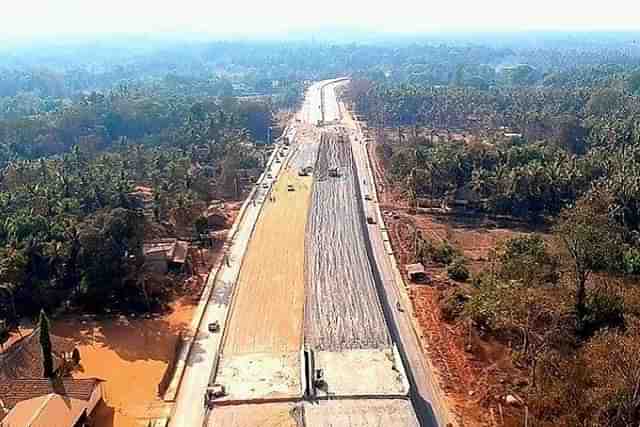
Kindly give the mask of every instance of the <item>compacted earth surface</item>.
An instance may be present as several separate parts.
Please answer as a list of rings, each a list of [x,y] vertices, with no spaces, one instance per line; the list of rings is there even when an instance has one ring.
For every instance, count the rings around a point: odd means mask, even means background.
[[[53,332],[57,335],[72,339],[81,353],[81,366],[74,376],[78,378],[95,377],[106,380],[104,384],[105,401],[95,415],[95,427],[134,427],[145,425],[144,420],[162,416],[167,409],[158,394],[158,388],[175,354],[175,349],[181,333],[186,331],[195,308],[195,303],[191,297],[185,296],[171,304],[171,313],[154,318],[135,318],[123,316],[105,319],[65,319],[54,322]]]

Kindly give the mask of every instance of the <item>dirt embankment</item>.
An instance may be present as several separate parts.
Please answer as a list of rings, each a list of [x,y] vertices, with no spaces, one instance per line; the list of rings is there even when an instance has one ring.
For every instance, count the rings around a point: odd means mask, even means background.
[[[496,425],[500,415],[487,408],[487,404],[499,391],[501,381],[514,371],[508,349],[500,343],[478,337],[465,323],[449,323],[442,318],[440,302],[443,296],[455,288],[468,289],[469,283],[458,283],[449,279],[444,265],[428,264],[425,268],[430,279],[428,284],[414,284],[406,280],[425,350],[433,361],[440,374],[442,385],[464,426],[479,426]],[[472,274],[491,268],[490,253],[503,241],[515,236],[532,232],[522,224],[501,222],[492,219],[466,216],[423,214],[414,214],[409,207],[405,197],[391,184],[385,181],[384,165],[373,146],[368,153],[374,162],[378,187],[383,190],[379,195],[381,206],[398,261],[401,266],[415,262],[415,246],[416,230],[425,238],[437,243],[446,242],[463,253]]]

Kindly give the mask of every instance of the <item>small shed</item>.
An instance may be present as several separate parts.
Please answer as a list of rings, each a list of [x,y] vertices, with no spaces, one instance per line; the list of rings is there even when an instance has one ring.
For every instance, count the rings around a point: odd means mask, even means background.
[[[408,276],[411,281],[418,282],[422,282],[426,281],[427,277],[426,271],[424,266],[420,263],[413,264],[409,264],[405,266]]]
[[[173,238],[167,239],[160,239],[144,242],[143,246],[146,266],[149,271],[163,274],[170,270],[173,271],[183,271],[187,258],[190,243]]]

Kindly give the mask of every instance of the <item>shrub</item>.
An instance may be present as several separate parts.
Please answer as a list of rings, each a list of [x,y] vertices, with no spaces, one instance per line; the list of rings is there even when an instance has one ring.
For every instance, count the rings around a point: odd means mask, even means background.
[[[443,263],[444,264],[450,264],[454,261],[456,257],[460,255],[459,251],[446,242],[444,242],[434,248],[432,255],[434,261]]]
[[[590,336],[600,329],[608,327],[620,327],[624,325],[624,300],[622,296],[606,288],[600,288],[595,290],[588,296],[586,306],[585,314],[582,320],[582,331],[583,335]]]
[[[640,274],[640,249],[633,247],[624,252],[623,258],[623,262],[625,273],[633,275],[637,275]]]
[[[450,278],[457,281],[466,281],[469,277],[469,271],[465,265],[463,259],[458,258],[452,263],[447,267],[447,273]]]
[[[463,312],[465,307],[465,303],[469,300],[469,296],[465,294],[462,290],[456,288],[451,292],[447,293],[440,301],[440,307],[443,319],[447,321],[452,321],[459,317],[462,312]]]

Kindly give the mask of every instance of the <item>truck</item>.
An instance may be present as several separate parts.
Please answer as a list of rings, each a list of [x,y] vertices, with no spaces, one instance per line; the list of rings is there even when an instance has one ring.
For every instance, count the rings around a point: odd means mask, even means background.
[[[331,167],[333,168],[329,168],[328,173],[330,177],[339,177],[339,168],[337,167]]]

